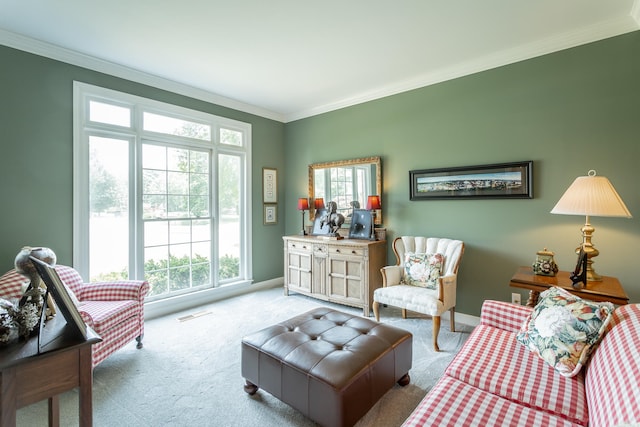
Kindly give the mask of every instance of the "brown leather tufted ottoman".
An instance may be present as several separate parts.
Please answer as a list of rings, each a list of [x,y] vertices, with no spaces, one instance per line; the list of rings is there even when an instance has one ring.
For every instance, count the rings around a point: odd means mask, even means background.
[[[260,387],[322,425],[331,427],[352,426],[397,382],[403,386],[409,383],[409,372],[412,362],[412,335],[407,331],[365,318],[326,308],[318,308],[244,337],[242,341],[241,373],[246,380],[245,391],[252,395]]]

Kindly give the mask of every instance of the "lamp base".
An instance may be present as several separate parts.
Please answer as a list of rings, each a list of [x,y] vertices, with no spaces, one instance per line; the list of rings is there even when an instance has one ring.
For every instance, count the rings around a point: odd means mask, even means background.
[[[303,235],[301,236],[307,235],[307,233],[305,229],[305,222],[304,220],[305,212],[306,211],[302,210],[302,227],[300,233],[299,231],[299,235]]]
[[[581,229],[583,240],[582,244],[576,249],[576,253],[579,254],[582,248],[587,256],[587,266],[586,268],[587,282],[597,282],[602,281],[602,276],[596,273],[593,267],[593,258],[599,255],[599,251],[594,246],[592,242],[592,236],[595,229],[590,223],[588,215],[586,218],[585,225]]]
[[[590,271],[588,266],[587,271],[587,282],[599,282],[603,280],[601,275],[597,274],[595,271],[591,270]]]

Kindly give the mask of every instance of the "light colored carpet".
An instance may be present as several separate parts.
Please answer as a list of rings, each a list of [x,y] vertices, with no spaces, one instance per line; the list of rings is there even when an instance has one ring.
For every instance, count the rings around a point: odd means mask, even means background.
[[[153,426],[259,426],[263,427],[316,426],[309,419],[263,390],[250,397],[243,389],[244,381],[240,373],[241,340],[243,336],[322,305],[327,305],[344,312],[363,314],[360,309],[327,303],[299,295],[284,296],[282,288],[273,288],[224,300],[187,311],[147,321],[143,349],[139,350],[131,343],[111,356],[95,369],[93,395],[94,425],[98,427]],[[448,320],[443,320],[439,340],[441,353],[434,352],[431,344],[432,324],[429,318],[402,319],[398,308],[381,308],[381,321],[410,331],[413,335],[413,366],[410,372],[411,382],[407,387],[395,386],[357,423],[356,427],[399,427],[442,374],[473,328],[462,324],[456,324],[458,332],[450,333]],[[47,404],[43,401],[18,410],[18,426],[47,426]],[[78,396],[75,390],[61,395],[61,426],[78,426]],[[181,321],[177,319],[191,315],[191,320]]]

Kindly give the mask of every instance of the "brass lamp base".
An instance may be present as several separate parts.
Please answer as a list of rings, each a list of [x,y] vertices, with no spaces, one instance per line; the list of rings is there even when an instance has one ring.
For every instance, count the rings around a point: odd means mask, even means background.
[[[602,281],[602,276],[596,273],[593,267],[593,258],[599,255],[599,251],[594,247],[591,241],[592,235],[595,230],[589,222],[589,217],[587,216],[585,225],[581,228],[583,239],[582,245],[576,248],[576,253],[579,254],[582,248],[587,255],[587,266],[586,270],[587,282],[597,282]]]

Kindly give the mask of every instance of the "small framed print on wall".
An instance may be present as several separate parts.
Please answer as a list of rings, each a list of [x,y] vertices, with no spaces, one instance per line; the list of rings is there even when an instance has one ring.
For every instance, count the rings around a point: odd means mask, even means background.
[[[277,203],[277,170],[272,168],[263,168],[263,203]]]
[[[264,224],[267,225],[276,224],[277,222],[277,205],[264,205]]]

